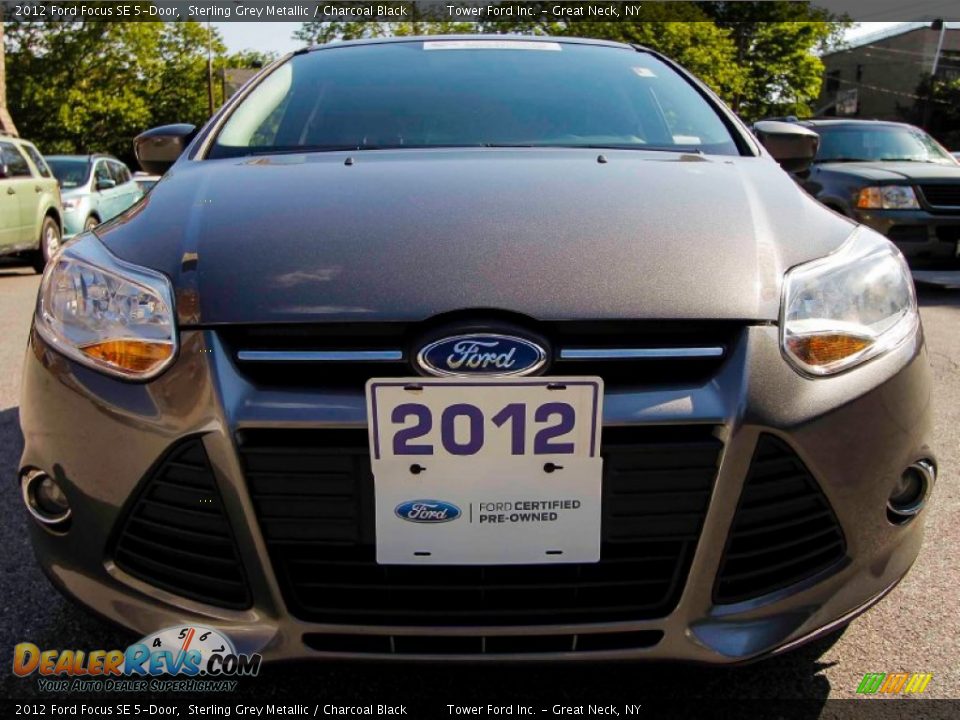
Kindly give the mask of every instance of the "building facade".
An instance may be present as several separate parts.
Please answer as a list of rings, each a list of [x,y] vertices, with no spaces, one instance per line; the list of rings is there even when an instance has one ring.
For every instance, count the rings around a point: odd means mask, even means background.
[[[914,120],[923,116],[927,99],[921,85],[936,67],[936,79],[953,80],[960,78],[960,23],[917,23],[904,24],[873,35],[864,37],[840,50],[824,55],[825,77],[816,106],[816,115],[892,120]]]

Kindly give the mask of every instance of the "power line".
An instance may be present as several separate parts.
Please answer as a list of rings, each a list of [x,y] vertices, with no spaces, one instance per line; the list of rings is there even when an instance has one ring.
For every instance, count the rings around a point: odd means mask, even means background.
[[[847,80],[840,78],[831,78],[831,80],[843,84],[852,85],[884,93],[912,99],[931,102],[946,105],[953,105],[949,101],[923,97],[917,94],[894,90],[857,81]]]
[[[913,51],[887,47],[876,45],[864,45],[855,49],[863,49],[866,51],[879,51],[916,56],[929,60],[933,60],[935,53]],[[944,52],[955,52],[948,49]]]
[[[858,65],[866,67],[890,67],[889,59],[866,52],[863,56],[868,57],[876,58],[881,61],[878,63],[858,63]],[[945,62],[941,59],[939,64],[939,68],[960,69],[960,64],[954,64],[949,62]],[[919,60],[903,60],[900,62],[924,66],[929,64],[928,62]]]

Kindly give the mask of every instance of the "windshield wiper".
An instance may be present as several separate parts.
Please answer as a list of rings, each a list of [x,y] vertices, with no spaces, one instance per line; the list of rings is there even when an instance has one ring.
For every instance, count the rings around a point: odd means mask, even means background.
[[[814,164],[818,164],[838,162],[838,163],[855,162],[873,162],[877,160],[872,161],[864,158],[848,157],[837,157],[835,158],[826,158],[813,160]]]

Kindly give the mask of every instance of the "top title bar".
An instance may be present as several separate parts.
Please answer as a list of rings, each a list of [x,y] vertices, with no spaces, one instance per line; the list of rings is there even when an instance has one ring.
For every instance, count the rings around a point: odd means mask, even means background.
[[[405,2],[315,2],[272,0],[62,0],[50,2],[38,1],[0,0],[7,22],[148,21],[288,22],[332,21],[390,22],[423,21],[495,23],[526,22],[603,22],[657,20],[690,20],[689,6],[700,4],[689,0],[658,0],[654,2],[498,2],[427,0],[413,0]],[[900,0],[817,0],[813,2],[792,0],[791,4],[820,8],[840,19],[878,21],[923,21],[960,19],[960,3],[946,4],[939,0],[920,0],[906,4]],[[760,0],[759,4],[774,0]]]

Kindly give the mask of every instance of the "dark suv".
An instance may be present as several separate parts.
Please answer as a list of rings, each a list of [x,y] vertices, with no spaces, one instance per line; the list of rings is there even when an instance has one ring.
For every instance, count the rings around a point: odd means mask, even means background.
[[[866,120],[841,119],[798,121],[821,136],[815,161],[809,168],[793,174],[807,191],[827,206],[881,232],[899,246],[913,269],[959,267],[958,244],[960,240],[960,163],[930,136],[919,128],[901,123]]]

